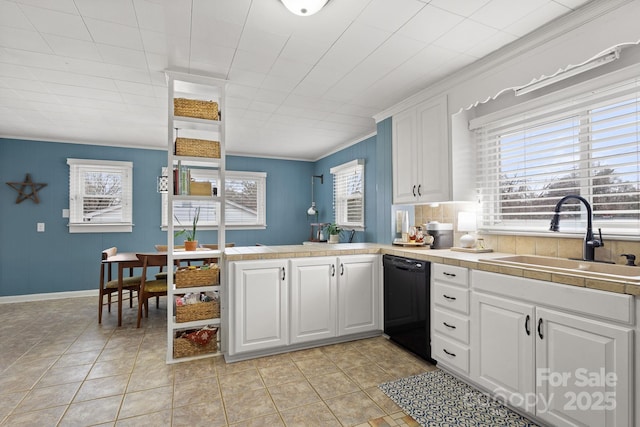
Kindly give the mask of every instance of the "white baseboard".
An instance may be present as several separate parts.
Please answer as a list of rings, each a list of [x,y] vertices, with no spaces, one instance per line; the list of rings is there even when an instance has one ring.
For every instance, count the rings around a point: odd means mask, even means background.
[[[61,299],[94,296],[98,296],[98,289],[93,290],[74,291],[62,292],[33,294],[0,297],[0,304],[10,303],[25,302],[40,301],[44,300]]]

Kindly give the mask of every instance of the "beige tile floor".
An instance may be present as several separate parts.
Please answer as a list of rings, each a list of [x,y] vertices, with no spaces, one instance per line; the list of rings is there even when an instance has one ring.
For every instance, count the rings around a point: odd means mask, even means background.
[[[431,370],[436,368],[381,337],[305,350],[229,364],[219,357],[169,365],[165,364],[166,342],[166,302],[162,299],[160,309],[150,308],[149,319],[144,319],[142,328],[135,329],[136,304],[132,310],[125,302],[123,326],[117,327],[116,312],[106,313],[102,325],[97,324],[97,298],[87,297],[0,305],[0,426],[199,426],[378,426],[413,426],[418,425],[376,387],[379,383]]]

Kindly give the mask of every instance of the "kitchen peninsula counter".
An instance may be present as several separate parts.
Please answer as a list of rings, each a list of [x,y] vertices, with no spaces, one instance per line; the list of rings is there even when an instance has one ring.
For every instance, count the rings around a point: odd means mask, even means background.
[[[338,244],[318,243],[319,244],[233,247],[224,249],[226,261],[264,260],[270,259],[370,254],[387,254],[417,259],[442,264],[451,265],[527,278],[547,281],[566,285],[596,289],[617,293],[636,295],[640,295],[640,286],[622,281],[595,279],[577,274],[565,273],[553,273],[534,268],[503,266],[482,262],[487,259],[505,257],[513,254],[496,252],[482,253],[459,252],[446,249],[431,249],[427,247],[407,247],[373,243],[342,243]]]

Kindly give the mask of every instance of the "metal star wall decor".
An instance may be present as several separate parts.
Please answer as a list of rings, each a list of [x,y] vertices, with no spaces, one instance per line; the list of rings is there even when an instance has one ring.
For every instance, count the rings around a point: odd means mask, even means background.
[[[16,200],[16,205],[27,199],[32,199],[37,205],[39,202],[38,191],[48,185],[45,183],[35,183],[33,182],[29,173],[27,173],[24,182],[7,182],[7,186],[8,185],[18,191],[18,196]],[[29,194],[26,190],[29,187],[31,187]]]

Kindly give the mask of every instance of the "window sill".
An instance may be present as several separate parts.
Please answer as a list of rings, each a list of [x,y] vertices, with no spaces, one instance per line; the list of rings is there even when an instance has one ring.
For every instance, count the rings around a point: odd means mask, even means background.
[[[132,224],[68,224],[69,229],[69,233],[128,233],[132,232],[133,226]]]

